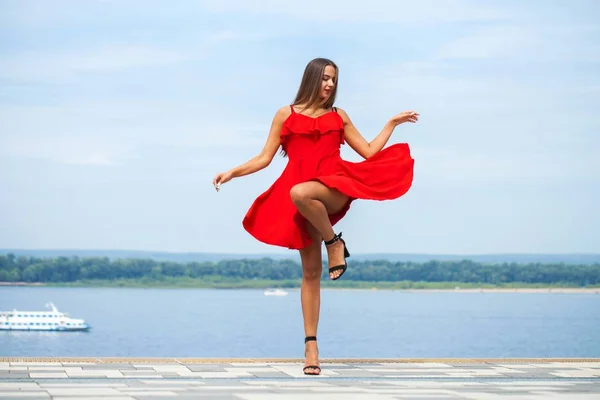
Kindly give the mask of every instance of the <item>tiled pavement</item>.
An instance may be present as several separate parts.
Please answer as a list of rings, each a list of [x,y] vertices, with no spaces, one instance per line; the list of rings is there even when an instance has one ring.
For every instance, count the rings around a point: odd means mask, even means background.
[[[386,400],[399,399],[571,399],[600,399],[600,359],[528,359],[352,360],[323,360],[321,377],[307,377],[302,374],[300,360],[142,359],[29,359],[0,357],[0,399],[138,399],[172,399],[262,400],[339,399],[355,400],[360,399]]]

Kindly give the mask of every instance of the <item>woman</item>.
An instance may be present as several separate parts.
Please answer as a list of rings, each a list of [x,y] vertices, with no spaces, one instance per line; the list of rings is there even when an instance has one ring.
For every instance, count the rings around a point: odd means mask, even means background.
[[[333,280],[339,279],[347,269],[346,258],[350,255],[340,232],[336,234],[332,228],[347,212],[352,201],[357,199],[386,200],[398,198],[407,192],[412,184],[414,163],[407,144],[396,144],[383,149],[396,126],[405,122],[417,122],[419,115],[413,111],[403,112],[389,119],[381,131],[371,142],[367,142],[355,127],[345,111],[334,106],[338,82],[338,68],[333,61],[318,57],[307,64],[293,105],[281,107],[274,117],[265,146],[258,155],[244,164],[215,176],[213,182],[216,189],[233,178],[251,174],[268,167],[280,146],[289,160],[281,175],[268,190],[258,197],[248,211],[243,221],[244,228],[257,239],[268,244],[299,250],[302,266],[301,300],[305,333],[305,375],[320,375],[316,337],[320,306],[320,280],[322,272],[321,243],[323,239],[327,250],[329,277]],[[346,143],[366,160],[358,163],[344,161],[340,156],[340,146]]]

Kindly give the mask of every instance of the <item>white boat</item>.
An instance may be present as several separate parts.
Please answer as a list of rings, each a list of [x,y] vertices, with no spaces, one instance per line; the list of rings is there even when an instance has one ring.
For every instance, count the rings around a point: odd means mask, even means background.
[[[85,331],[91,328],[83,319],[74,319],[70,317],[65,313],[59,311],[52,303],[45,304],[52,311],[19,311],[15,310],[6,312],[0,312],[0,330],[17,331]]]
[[[266,289],[264,293],[265,296],[284,296],[288,295],[288,292],[282,289]]]

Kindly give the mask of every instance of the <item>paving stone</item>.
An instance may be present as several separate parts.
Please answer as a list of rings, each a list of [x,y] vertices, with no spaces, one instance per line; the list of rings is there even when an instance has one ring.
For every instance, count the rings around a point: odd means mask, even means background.
[[[182,376],[176,372],[160,372],[159,375],[165,378],[179,378]]]
[[[80,367],[84,370],[105,369],[109,369],[130,370],[136,370],[136,369],[133,365],[129,364],[86,364],[88,365],[83,365]]]
[[[18,371],[18,372],[9,371],[9,373],[8,374],[4,374],[0,372],[0,381],[3,379],[23,379],[30,378],[29,373],[25,372]]]
[[[322,375],[317,377],[305,376],[302,371],[303,362],[201,362],[183,364],[174,359],[156,360],[150,363],[124,361],[107,363],[100,359],[95,363],[78,366],[64,363],[59,359],[60,368],[53,362],[39,363],[22,361],[13,367],[10,360],[0,372],[0,398],[61,398],[72,400],[77,398],[144,399],[174,398],[178,399],[261,400],[288,400],[312,398],[325,400],[342,398],[347,400],[366,399],[380,400],[438,398],[457,398],[478,400],[511,399],[544,400],[550,398],[587,399],[600,398],[600,362],[550,362],[520,363],[503,361],[474,363],[408,362],[335,362],[322,363]],[[25,372],[19,368],[34,369]]]
[[[161,376],[165,373],[161,372],[151,371],[129,370],[125,369],[127,370],[119,370],[123,375],[128,376],[135,376],[152,375]]]
[[[231,363],[222,363],[217,362],[213,363],[181,363],[180,365],[184,366],[188,368],[189,368],[193,366],[206,366],[210,368],[218,369],[222,369],[236,367]],[[255,366],[265,366],[263,365],[259,365],[252,363]],[[267,365],[272,365],[276,363],[270,363]]]
[[[106,382],[102,380],[98,380],[97,382],[79,382],[75,383],[65,382],[58,383],[54,382],[40,382],[39,387],[44,389],[49,388],[102,388],[107,387],[114,388],[127,387],[127,384],[123,383],[113,382]]]
[[[178,393],[173,391],[164,390],[160,391],[137,391],[129,392],[123,389],[122,393],[125,394],[136,397],[136,398],[151,397],[174,397],[178,396]]]
[[[71,388],[48,388],[46,389],[49,394],[54,397],[57,396],[110,396],[122,394],[119,390],[115,388]]]
[[[6,371],[0,371],[0,379],[4,379],[3,378],[7,379],[11,377],[11,375],[20,374],[24,374],[22,375],[28,376],[28,373],[19,371],[20,372]]]
[[[0,380],[0,391],[15,390],[25,390],[29,389],[32,390],[39,389],[40,386],[35,382],[4,382]]]
[[[136,398],[128,396],[121,396],[99,397],[92,398],[88,397],[79,397],[67,396],[69,397],[55,396],[51,398],[54,400],[89,400],[96,399],[101,400],[99,399],[116,400],[136,400]],[[172,398],[169,398],[169,400],[172,400]]]
[[[114,378],[123,377],[123,373],[117,369],[112,370],[108,369],[100,369],[96,370],[89,370],[71,371],[67,371],[67,375],[71,378],[80,377],[101,377]]]
[[[191,395],[187,394],[180,394],[175,398],[178,400],[195,400],[199,399],[204,400],[241,400],[238,396],[230,394],[222,393],[195,393]],[[172,400],[172,397],[167,399]],[[167,398],[162,399],[166,400]]]
[[[35,373],[33,372],[29,374],[29,377],[33,379],[42,379],[55,378],[53,379],[60,378],[66,378],[68,377],[66,373],[64,372],[43,372]]]
[[[438,395],[434,396],[424,395],[404,395],[400,394],[402,395],[396,395],[391,398],[396,399],[408,399],[428,400],[447,399],[457,399],[457,397],[456,396],[452,394],[448,395]]]
[[[206,385],[207,381],[203,380],[179,379],[175,380],[169,379],[163,379],[159,380],[140,380],[138,383],[148,385],[176,385],[187,386]]]
[[[289,377],[285,374],[281,372],[277,371],[274,371],[270,372],[252,372],[252,375],[257,378],[262,378],[266,379],[273,378],[287,378]]]
[[[226,371],[225,367],[221,368],[216,367],[209,365],[187,365],[186,367],[190,370],[196,372],[222,372]],[[236,366],[239,368],[245,368],[242,366]],[[249,368],[252,367],[257,367],[255,366],[248,366]],[[230,368],[233,366],[229,366],[226,368]]]
[[[24,366],[3,366],[1,367],[0,368],[0,372],[3,371],[28,371],[28,367]]]

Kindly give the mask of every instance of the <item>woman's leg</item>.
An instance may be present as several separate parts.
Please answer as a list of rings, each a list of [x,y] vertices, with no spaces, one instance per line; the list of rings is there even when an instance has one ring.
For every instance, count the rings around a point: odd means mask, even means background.
[[[331,189],[319,182],[311,181],[296,185],[290,190],[290,195],[299,212],[311,223],[323,239],[330,240],[334,237],[335,233],[329,219],[329,214],[334,214],[342,210],[349,200],[348,196],[334,189]],[[345,261],[342,242],[337,240],[334,244],[327,246],[329,266],[339,265],[344,264]],[[339,270],[329,274],[331,278],[335,278],[343,272]]]
[[[319,318],[320,304],[320,283],[322,271],[321,240],[320,234],[308,223],[307,227],[314,243],[300,251],[302,267],[301,302],[304,324],[305,336],[317,336],[317,330]],[[319,365],[318,358],[318,349],[316,341],[310,341],[305,344],[305,366],[312,365]],[[308,373],[317,373],[318,369],[313,368],[305,370]]]

